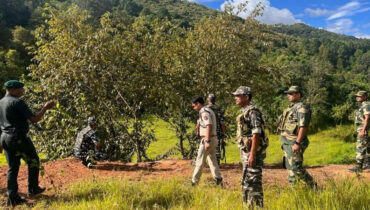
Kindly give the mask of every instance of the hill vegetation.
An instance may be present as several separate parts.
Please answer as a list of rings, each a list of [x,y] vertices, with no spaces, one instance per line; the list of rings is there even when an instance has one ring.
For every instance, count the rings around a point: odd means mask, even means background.
[[[234,105],[229,93],[241,85],[251,86],[254,93],[253,100],[262,109],[268,120],[268,126],[273,132],[277,117],[288,103],[281,92],[291,85],[301,85],[304,90],[305,101],[310,104],[313,112],[311,131],[318,131],[334,125],[352,123],[352,113],[356,106],[353,96],[359,89],[370,91],[370,40],[344,36],[313,28],[303,24],[270,26],[259,23],[253,19],[259,13],[258,9],[244,21],[233,14],[209,9],[198,4],[176,0],[64,0],[0,0],[0,82],[12,79],[23,79],[27,84],[27,100],[37,108],[44,99],[58,100],[57,108],[39,125],[42,129],[33,129],[34,138],[40,148],[48,158],[53,159],[70,155],[77,130],[82,127],[87,116],[96,115],[102,126],[100,131],[112,159],[130,161],[135,153],[139,161],[149,158],[145,151],[155,139],[148,116],[155,116],[169,123],[174,128],[181,157],[193,157],[196,141],[190,122],[195,122],[196,114],[189,106],[189,99],[195,95],[205,95],[211,92],[217,95],[219,105],[225,107],[230,136],[234,133],[234,118],[238,110]]]

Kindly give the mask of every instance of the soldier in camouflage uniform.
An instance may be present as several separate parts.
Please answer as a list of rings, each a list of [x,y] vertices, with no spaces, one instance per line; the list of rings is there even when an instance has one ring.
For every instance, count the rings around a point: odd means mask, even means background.
[[[370,169],[370,146],[368,133],[370,125],[370,103],[367,99],[367,91],[360,91],[355,95],[357,102],[361,103],[361,105],[355,116],[355,124],[357,128],[357,132],[356,155],[356,164],[354,168],[349,169],[350,172],[360,172],[364,169]]]
[[[226,157],[221,157],[221,147],[223,147],[225,146],[221,144],[225,144],[223,140],[226,129],[224,117],[224,110],[218,107],[215,103],[215,95],[213,94],[209,94],[207,98],[208,105],[205,107],[212,109],[215,114],[217,123],[217,127],[216,128],[218,140],[218,144],[216,148],[216,154],[217,162],[220,166],[220,162],[221,158],[222,160]]]
[[[99,159],[102,154],[100,154],[101,152],[99,149],[99,139],[97,135],[95,130],[97,127],[97,123],[95,118],[93,117],[89,117],[88,120],[88,126],[86,127],[78,133],[74,149],[74,155],[81,160],[83,164],[89,168],[92,168],[95,162],[95,160]]]
[[[248,206],[253,208],[254,206],[263,207],[262,169],[263,163],[266,156],[266,149],[269,142],[264,129],[264,123],[265,123],[263,115],[257,107],[251,103],[252,96],[250,88],[245,86],[240,86],[233,94],[235,98],[235,103],[241,107],[241,114],[237,116],[237,135],[236,139],[239,145],[241,158],[243,165],[242,187],[243,201],[247,203]]]
[[[311,116],[311,112],[308,106],[299,101],[302,99],[302,93],[300,87],[296,86],[291,86],[288,91],[284,91],[288,95],[288,99],[291,103],[288,108],[284,110],[283,115],[280,116],[279,124],[278,128],[281,132],[280,141],[283,143],[282,148],[284,151],[284,165],[289,172],[288,177],[290,184],[294,184],[299,180],[303,181],[311,187],[317,186],[312,177],[303,167],[303,154],[309,144],[309,141],[307,137],[307,132]]]

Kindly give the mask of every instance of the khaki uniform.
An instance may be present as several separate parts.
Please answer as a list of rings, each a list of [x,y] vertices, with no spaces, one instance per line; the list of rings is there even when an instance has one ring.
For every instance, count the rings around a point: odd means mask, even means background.
[[[207,159],[213,178],[216,180],[221,180],[222,178],[217,162],[216,155],[216,149],[218,142],[217,138],[216,125],[217,124],[215,114],[210,108],[204,107],[199,111],[199,117],[198,121],[199,125],[199,133],[202,139],[201,140],[198,150],[195,169],[194,170],[192,178],[192,183],[198,183],[200,179],[202,172],[203,167]],[[209,150],[207,151],[204,146],[205,142],[204,138],[206,135],[206,131],[207,125],[212,125],[211,136],[209,140],[211,141]]]
[[[291,150],[297,139],[300,127],[305,127],[309,125],[311,114],[309,107],[305,105],[301,102],[296,103],[292,103],[288,108],[284,110],[283,114],[281,117],[281,122],[279,126],[279,130],[281,130],[281,134],[280,139],[283,144],[282,148],[284,151],[284,166],[288,169],[289,173],[288,177],[290,184],[295,184],[298,179],[304,181],[312,187],[315,183],[312,177],[303,167],[303,154],[309,143],[307,136],[304,136],[300,144],[299,151],[295,152]]]

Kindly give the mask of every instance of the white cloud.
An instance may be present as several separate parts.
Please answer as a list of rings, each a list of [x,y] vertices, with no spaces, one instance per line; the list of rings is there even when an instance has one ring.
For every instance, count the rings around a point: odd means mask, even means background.
[[[365,34],[360,32],[356,32],[354,35],[355,37],[360,38],[366,39],[370,39],[370,34]]]
[[[241,12],[239,15],[240,17],[245,18],[249,16],[260,2],[264,7],[263,13],[262,16],[257,17],[256,19],[263,23],[270,24],[292,24],[302,22],[301,20],[295,18],[291,11],[287,9],[280,9],[270,6],[270,2],[267,0],[250,0],[247,5],[246,7],[247,11],[245,12]],[[230,3],[231,5],[236,7],[240,4],[245,2],[245,0],[231,0],[229,1],[225,1],[221,6],[221,10],[224,10],[225,8],[226,3]]]
[[[304,10],[305,12],[306,13],[313,17],[317,17],[330,15],[334,12],[333,11],[325,9],[319,9],[321,8],[313,9],[307,8]]]
[[[332,20],[345,17],[352,16],[356,14],[366,12],[370,10],[370,7],[363,7],[369,3],[361,3],[358,1],[352,1],[334,10],[330,10],[326,9],[318,8],[315,9],[307,8],[304,10],[306,14],[310,15],[311,17],[330,16],[326,19],[328,20]]]
[[[353,29],[352,27],[353,25],[353,21],[350,19],[340,19],[332,23],[329,23],[327,29],[327,30],[332,32],[344,34],[342,33],[349,33],[357,31],[357,29]]]
[[[327,20],[331,20],[349,16],[352,16],[359,13],[365,12],[370,10],[370,8],[369,7],[361,8],[364,6],[369,3],[361,3],[357,1],[353,1],[344,5],[339,8],[331,15],[327,18]]]
[[[357,1],[354,1],[350,2],[339,8],[338,10],[350,10],[359,8],[361,4]]]

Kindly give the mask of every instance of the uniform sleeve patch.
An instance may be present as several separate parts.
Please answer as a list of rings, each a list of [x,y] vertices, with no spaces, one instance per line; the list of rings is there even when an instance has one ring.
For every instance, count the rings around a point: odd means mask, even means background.
[[[364,110],[364,115],[366,115],[370,114],[370,105],[366,105],[368,106],[365,106],[363,110]]]
[[[207,115],[204,115],[203,118],[204,120],[208,120],[209,119]]]

